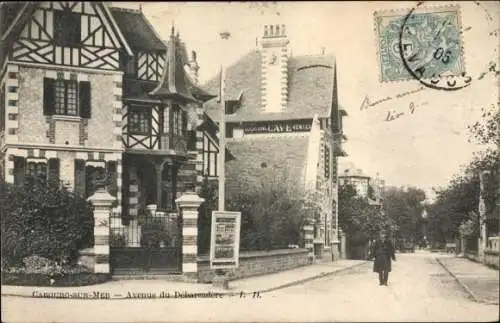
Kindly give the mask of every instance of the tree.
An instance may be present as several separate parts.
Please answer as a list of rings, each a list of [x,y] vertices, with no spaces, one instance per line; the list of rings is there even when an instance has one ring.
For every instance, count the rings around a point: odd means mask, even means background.
[[[385,190],[383,199],[384,209],[391,222],[396,225],[397,229],[394,233],[396,238],[414,241],[421,239],[421,233],[420,226],[421,216],[424,207],[422,203],[425,199],[425,192],[422,190],[414,187],[410,187],[406,189],[393,187],[390,187]]]
[[[447,187],[436,192],[437,196],[436,201],[428,207],[428,230],[432,241],[441,243],[458,238],[460,232],[459,229],[461,224],[470,219],[470,215],[477,211],[479,202],[478,200],[479,192],[479,180],[477,176],[457,176],[452,179]]]
[[[455,176],[446,188],[437,192],[437,200],[430,206],[429,219],[429,231],[435,241],[443,242],[448,239],[456,238],[461,233],[470,238],[478,236],[479,218],[478,214],[479,196],[484,200],[486,208],[486,214],[494,214],[497,207],[499,184],[500,155],[499,151],[500,143],[499,129],[500,125],[500,111],[493,105],[482,109],[482,119],[469,126],[470,136],[469,141],[477,144],[484,149],[475,153],[472,160],[464,169],[462,174]],[[488,226],[491,230],[498,230],[498,219],[493,219]],[[483,185],[484,190],[480,192],[480,182],[479,177],[482,172],[486,172]]]
[[[481,193],[481,197],[485,200],[486,208],[486,213],[493,213],[496,207],[496,203],[500,198],[499,194],[500,182],[500,109],[493,104],[487,108],[482,108],[482,119],[469,126],[470,136],[469,141],[480,145],[484,149],[475,153],[473,159],[467,167],[466,172],[478,174],[480,172],[486,171],[487,175],[485,178],[484,189]]]
[[[358,196],[354,187],[350,184],[345,184],[339,187],[339,225],[349,238],[352,244],[364,244],[370,239],[375,238],[380,231],[388,229],[392,223],[388,217],[381,211],[379,206],[369,204],[368,199]]]
[[[304,191],[298,188],[293,179],[285,169],[281,169],[279,173],[271,173],[267,176],[262,176],[256,181],[251,183],[243,182],[239,183],[240,187],[232,191],[228,199],[228,209],[241,212],[241,233],[240,246],[241,250],[268,250],[286,248],[291,244],[303,245],[303,229],[307,216],[304,204]]]

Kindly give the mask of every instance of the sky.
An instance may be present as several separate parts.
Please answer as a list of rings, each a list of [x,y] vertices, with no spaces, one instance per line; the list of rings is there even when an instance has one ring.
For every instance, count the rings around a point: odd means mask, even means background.
[[[427,88],[403,98],[395,98],[397,93],[419,89],[421,85],[415,80],[387,83],[379,82],[380,63],[377,52],[378,41],[375,28],[374,11],[407,10],[415,6],[418,2],[363,2],[150,2],[113,2],[114,6],[138,9],[142,4],[142,10],[163,39],[168,39],[172,25],[177,30],[190,51],[196,50],[200,67],[200,83],[204,82],[215,76],[221,63],[227,66],[258,46],[258,40],[263,35],[263,24],[285,24],[293,55],[319,54],[323,51],[336,57],[338,72],[338,86],[339,102],[350,115],[344,119],[344,131],[348,139],[344,147],[349,156],[344,159],[353,163],[364,172],[375,177],[376,172],[391,186],[416,186],[425,190],[431,199],[432,187],[444,187],[453,175],[460,172],[460,166],[466,164],[472,157],[473,152],[482,148],[468,142],[467,126],[480,118],[481,108],[493,105],[498,108],[498,79],[489,74],[481,80],[476,79],[493,60],[500,67],[498,53],[499,37],[489,34],[499,28],[500,7],[493,2],[458,2],[462,26],[463,55],[467,72],[473,79],[469,87],[455,91],[443,91]],[[387,96],[394,98],[366,109],[360,110],[364,100],[377,101]],[[436,8],[455,2],[433,2],[421,5]],[[388,113],[396,114],[400,112],[406,113],[396,120],[386,121]],[[220,40],[219,33],[223,31],[231,32],[230,40]]]

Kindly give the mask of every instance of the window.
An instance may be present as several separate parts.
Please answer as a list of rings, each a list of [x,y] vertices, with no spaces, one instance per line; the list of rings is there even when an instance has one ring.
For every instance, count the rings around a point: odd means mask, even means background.
[[[32,185],[36,181],[43,184],[59,185],[59,160],[55,158],[47,160],[43,159],[35,160],[31,159],[31,160],[21,157],[14,157],[14,184],[19,185],[25,184]]]
[[[78,82],[74,76],[69,80],[62,79],[60,76],[58,79],[44,78],[44,101],[43,105],[44,115],[55,115],[78,116],[85,118],[91,118],[91,93],[90,82],[86,81],[82,81]]]
[[[128,119],[128,129],[130,133],[137,134],[149,135],[151,128],[151,110],[145,107],[136,107],[131,108],[129,112]]]
[[[168,106],[166,106],[163,111],[163,128],[162,130],[163,134],[169,134],[170,132],[171,127],[170,126],[170,107]]]
[[[217,175],[217,159],[218,151],[217,147],[214,143],[211,138],[205,134],[203,138],[203,176],[216,177]]]
[[[325,146],[324,166],[325,175],[324,175],[327,180],[330,176],[330,150],[328,146]]]
[[[78,85],[77,81],[71,80],[66,80],[58,79],[55,83],[55,114],[61,115],[78,116]]]
[[[187,130],[187,114],[186,112],[182,110],[180,106],[176,104],[175,103],[172,107],[171,121],[170,126],[171,124],[173,134],[176,135],[180,136],[181,135],[185,135],[185,131]]]
[[[5,128],[5,92],[2,86],[2,89],[0,93],[0,131],[3,131]]]
[[[69,9],[61,11],[54,11],[54,41],[57,46],[62,46],[75,47],[79,45],[81,41],[81,18],[80,14],[72,12]]]
[[[45,162],[31,162],[27,163],[26,173],[26,177],[29,178],[33,178],[46,179],[47,175],[47,168]]]

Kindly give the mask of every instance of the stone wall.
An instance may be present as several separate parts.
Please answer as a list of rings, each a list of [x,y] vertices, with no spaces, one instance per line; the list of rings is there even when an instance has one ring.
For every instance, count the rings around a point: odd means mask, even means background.
[[[484,260],[485,264],[491,267],[498,269],[500,269],[500,238],[499,236],[495,236],[493,237],[489,237],[488,240],[487,244],[487,248],[485,251],[485,258]]]
[[[52,144],[58,146],[76,146],[113,149],[121,148],[121,75],[116,74],[74,72],[64,71],[64,79],[69,79],[74,75],[78,81],[89,81],[91,85],[91,118],[87,120],[77,117],[44,116],[43,111],[44,77],[56,79],[58,71],[43,68],[19,67],[18,80],[19,86],[18,119],[19,127],[18,132],[19,142],[33,144]]]
[[[498,269],[500,269],[500,253],[497,251],[490,250],[486,250],[485,253],[485,257],[484,261],[485,265]]]
[[[287,270],[308,265],[311,263],[308,257],[308,253],[307,249],[282,249],[284,250],[262,251],[258,251],[244,252],[240,253],[239,267],[230,274],[230,280],[240,279],[248,277],[268,274]],[[198,258],[198,281],[201,283],[211,283],[214,275],[210,267],[209,256],[202,256]]]

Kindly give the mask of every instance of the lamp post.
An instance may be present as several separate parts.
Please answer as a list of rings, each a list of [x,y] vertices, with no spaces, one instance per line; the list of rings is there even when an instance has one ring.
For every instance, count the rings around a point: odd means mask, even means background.
[[[220,79],[219,100],[221,112],[219,126],[220,137],[219,140],[219,152],[218,173],[219,177],[218,194],[218,211],[225,211],[225,135],[226,137],[225,130],[226,126],[225,122],[225,112],[224,85],[224,63],[221,58],[220,71]],[[229,31],[224,31],[220,33],[221,40],[228,40],[231,35]]]

